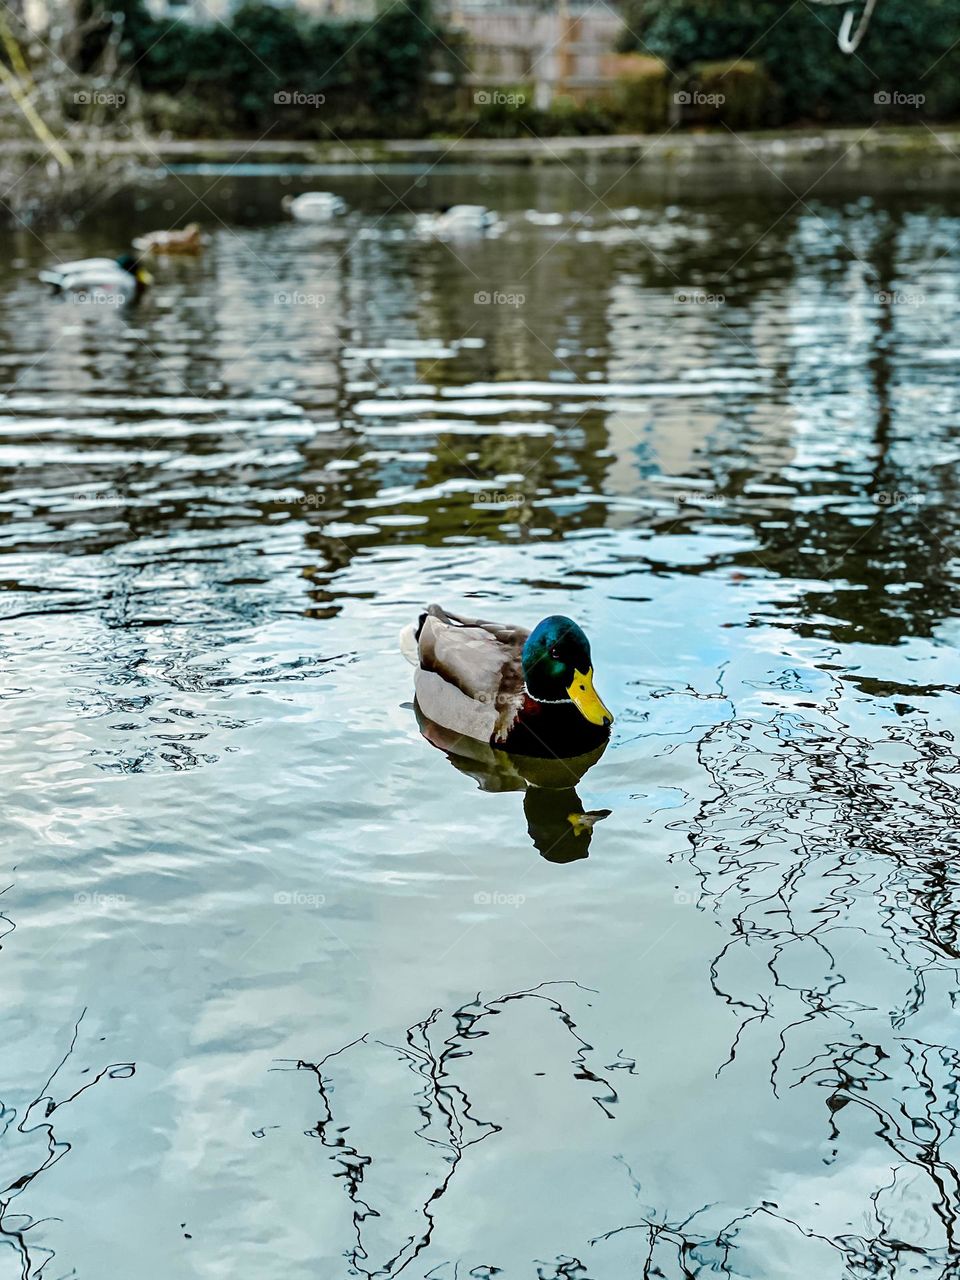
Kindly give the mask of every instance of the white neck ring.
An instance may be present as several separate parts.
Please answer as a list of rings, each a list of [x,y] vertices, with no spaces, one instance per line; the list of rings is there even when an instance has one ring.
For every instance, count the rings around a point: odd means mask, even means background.
[[[547,699],[539,698],[532,694],[524,682],[523,688],[526,695],[532,701],[544,705],[572,705],[572,699],[568,697],[559,699]]]

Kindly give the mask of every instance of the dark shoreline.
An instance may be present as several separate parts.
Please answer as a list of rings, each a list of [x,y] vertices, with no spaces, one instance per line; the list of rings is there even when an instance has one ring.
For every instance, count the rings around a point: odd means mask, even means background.
[[[834,164],[850,169],[866,159],[901,165],[920,162],[948,169],[960,163],[960,126],[864,127],[746,133],[670,131],[659,135],[613,135],[553,138],[360,140],[329,142],[282,140],[134,139],[73,145],[73,155],[130,155],[165,163],[231,164],[288,162],[325,165],[439,163],[566,164],[585,161],[648,162],[682,166],[686,163],[777,167],[786,164]],[[43,152],[35,140],[0,140],[0,156],[22,156],[32,162]]]

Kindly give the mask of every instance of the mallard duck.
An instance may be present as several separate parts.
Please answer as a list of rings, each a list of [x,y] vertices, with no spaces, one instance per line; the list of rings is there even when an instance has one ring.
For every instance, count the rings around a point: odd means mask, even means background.
[[[454,615],[433,603],[401,635],[401,652],[417,668],[415,682],[417,705],[429,720],[457,734],[522,756],[571,758],[591,751],[608,739],[613,717],[594,690],[590,644],[580,626],[561,614],[544,618],[531,633],[520,627]]]
[[[435,213],[418,215],[417,226],[422,233],[441,237],[463,235],[481,235],[495,227],[498,223],[497,214],[483,206],[462,204],[451,206],[444,206]]]
[[[200,223],[193,222],[180,230],[152,231],[133,240],[133,247],[142,253],[151,253],[161,255],[190,254],[200,253],[204,243]]]
[[[285,196],[282,202],[282,207],[295,218],[302,221],[319,222],[327,221],[345,212],[347,207],[345,201],[340,197],[328,192],[307,192],[296,196]]]
[[[100,301],[121,303],[135,301],[153,280],[134,255],[126,254],[115,260],[107,258],[94,258],[59,264],[39,272],[39,279],[52,287],[55,292],[85,297],[92,301]]]

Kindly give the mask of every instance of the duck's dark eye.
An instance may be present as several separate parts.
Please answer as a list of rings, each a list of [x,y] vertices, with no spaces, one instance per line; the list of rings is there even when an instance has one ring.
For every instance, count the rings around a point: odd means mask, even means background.
[[[559,659],[560,655],[558,649],[554,647],[550,651],[550,656],[555,659]]]

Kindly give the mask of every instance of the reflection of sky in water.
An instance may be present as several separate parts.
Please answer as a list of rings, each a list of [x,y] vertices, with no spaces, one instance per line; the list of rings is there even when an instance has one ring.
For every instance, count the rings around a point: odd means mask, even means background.
[[[50,1247],[60,1272],[317,1275],[374,1273],[392,1258],[411,1275],[485,1274],[623,1277],[648,1254],[668,1278],[726,1265],[735,1277],[945,1274],[954,1233],[955,751],[955,385],[945,301],[957,284],[953,224],[932,197],[821,198],[775,222],[790,202],[761,192],[672,207],[627,185],[630,217],[574,224],[577,184],[558,175],[522,178],[502,237],[450,247],[414,241],[357,178],[347,221],[331,230],[269,222],[279,193],[252,182],[201,262],[160,265],[155,293],[133,317],[81,314],[43,299],[30,278],[43,250],[19,238],[23,266],[4,269],[0,454],[7,619],[1,644],[9,857],[3,906],[6,1055],[0,1097],[18,1113],[0,1141],[3,1187],[43,1165],[47,1131],[16,1126],[77,1033],[75,1050],[51,1084],[56,1138],[74,1149],[13,1200],[4,1228],[51,1216],[28,1237],[36,1266]],[[593,640],[598,690],[618,715],[611,747],[577,787],[586,809],[613,811],[593,832],[588,858],[552,865],[531,845],[521,791],[486,792],[420,739],[395,635],[425,599],[528,623],[553,610],[574,613]],[[62,257],[104,248],[91,234],[49,238]],[[129,1062],[136,1070],[65,1101],[107,1065]],[[878,303],[880,290],[923,291],[924,305]],[[474,301],[492,289],[525,294],[520,307]],[[676,300],[694,289],[725,296],[715,307]],[[562,212],[560,225],[525,218],[525,206]]]

